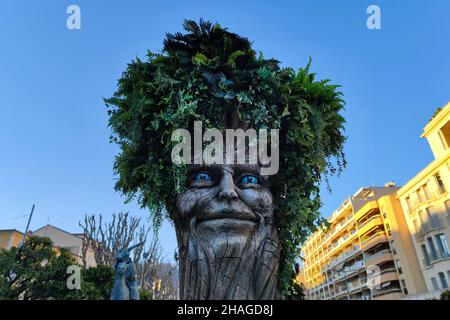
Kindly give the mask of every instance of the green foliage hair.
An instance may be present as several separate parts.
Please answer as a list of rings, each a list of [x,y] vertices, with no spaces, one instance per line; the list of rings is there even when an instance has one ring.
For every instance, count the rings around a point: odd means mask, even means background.
[[[310,232],[323,222],[319,213],[320,204],[319,187],[322,176],[342,170],[346,164],[343,152],[344,137],[343,132],[344,119],[340,113],[345,106],[337,85],[330,85],[328,80],[316,81],[314,73],[310,73],[310,62],[296,72],[291,68],[281,68],[279,62],[273,59],[264,59],[262,53],[256,54],[249,40],[210,22],[186,20],[183,25],[187,33],[166,34],[164,49],[159,55],[149,51],[146,62],[139,59],[132,61],[118,82],[118,88],[113,97],[104,100],[108,107],[109,125],[112,129],[111,141],[118,144],[122,150],[115,160],[114,168],[118,178],[115,188],[131,199],[136,197],[142,206],[150,208],[155,226],[159,226],[166,212],[169,218],[176,219],[174,199],[183,186],[183,168],[173,166],[171,160],[171,132],[177,128],[189,128],[195,120],[201,120],[207,127],[225,128],[224,114],[235,114],[239,122],[248,124],[254,128],[280,129],[280,170],[271,183],[276,210],[279,214],[279,230],[282,243],[282,256],[280,278],[280,288],[283,294],[287,294],[292,276],[293,264],[298,257],[300,244]]]

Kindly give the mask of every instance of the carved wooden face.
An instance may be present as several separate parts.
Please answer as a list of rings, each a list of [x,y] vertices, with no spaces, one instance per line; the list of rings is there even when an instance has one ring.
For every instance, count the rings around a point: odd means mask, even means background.
[[[277,279],[280,248],[274,218],[272,195],[268,187],[267,178],[260,175],[259,166],[244,164],[226,165],[192,165],[188,170],[188,189],[177,197],[177,231],[180,253],[180,298],[185,299],[273,299],[277,293]]]
[[[271,220],[273,215],[272,196],[268,188],[267,178],[260,175],[259,166],[243,164],[228,165],[192,165],[188,170],[188,180],[187,191],[179,195],[177,202],[179,218],[186,223],[191,224],[193,218],[199,231],[210,232],[245,233],[249,231],[254,231],[256,226],[260,225],[263,221]]]

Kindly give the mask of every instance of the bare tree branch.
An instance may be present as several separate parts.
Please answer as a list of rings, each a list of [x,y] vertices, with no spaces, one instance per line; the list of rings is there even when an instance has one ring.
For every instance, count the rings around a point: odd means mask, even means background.
[[[143,242],[145,245],[135,248],[132,252],[137,271],[139,287],[145,290],[151,291],[154,299],[177,299],[177,266],[163,261],[163,251],[156,233],[152,233],[151,239],[149,236],[151,228],[142,223],[140,218],[130,216],[128,212],[121,212],[117,214],[114,213],[109,223],[104,222],[103,216],[87,215],[84,218],[83,223],[79,223],[83,231],[82,261],[85,269],[87,265],[87,255],[89,248],[93,251],[96,264],[101,265],[113,266],[115,262],[115,257],[118,250],[124,248],[128,248],[133,244]]]

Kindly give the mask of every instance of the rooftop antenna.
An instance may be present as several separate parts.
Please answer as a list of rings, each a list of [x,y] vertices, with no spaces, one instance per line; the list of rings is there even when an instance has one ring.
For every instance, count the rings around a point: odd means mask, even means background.
[[[25,244],[26,236],[28,232],[29,227],[33,213],[35,208],[35,204],[33,204],[30,215],[29,216],[28,222],[26,228],[23,238],[22,243],[22,245]]]

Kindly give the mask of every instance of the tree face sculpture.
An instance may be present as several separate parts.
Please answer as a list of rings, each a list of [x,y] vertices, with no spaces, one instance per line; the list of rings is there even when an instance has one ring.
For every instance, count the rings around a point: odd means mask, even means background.
[[[180,220],[177,231],[181,238],[180,257],[181,278],[180,289],[182,299],[275,299],[278,295],[278,275],[280,248],[275,221],[272,195],[268,188],[266,179],[260,176],[259,166],[237,164],[227,165],[191,166],[188,170],[188,189],[177,197],[177,210]]]
[[[183,26],[187,33],[168,34],[164,42],[164,48],[161,54],[149,53],[147,61],[136,60],[129,64],[118,83],[118,88],[113,97],[106,99],[112,132],[111,141],[117,143],[121,150],[115,161],[114,168],[118,176],[115,188],[131,200],[136,198],[141,205],[150,209],[155,226],[159,226],[163,217],[173,220],[177,235],[180,275],[181,299],[275,299],[288,295],[293,272],[293,265],[299,254],[299,245],[313,229],[321,225],[319,187],[323,174],[339,172],[345,165],[342,149],[345,138],[342,134],[344,119],[340,114],[344,104],[337,86],[329,84],[327,80],[315,81],[315,74],[309,72],[309,64],[296,72],[291,68],[281,68],[278,61],[257,56],[249,40],[209,22],[186,20]],[[171,152],[175,144],[171,137],[174,130],[184,129],[192,133],[196,121],[201,121],[206,129],[218,129],[220,133],[229,128],[279,130],[279,172],[269,177],[261,175],[262,167],[240,164],[191,165],[177,166],[172,161]]]

